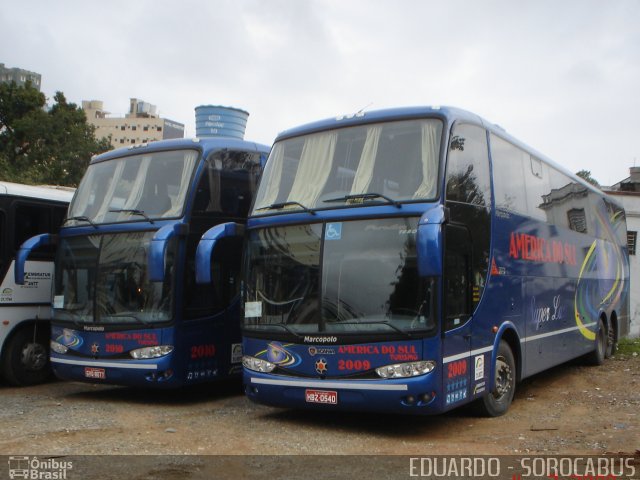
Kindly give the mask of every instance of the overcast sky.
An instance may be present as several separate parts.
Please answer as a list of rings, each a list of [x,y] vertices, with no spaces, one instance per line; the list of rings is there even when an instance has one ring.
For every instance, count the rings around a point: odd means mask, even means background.
[[[105,109],[118,117],[127,113],[131,96],[156,105],[161,116],[186,124],[186,136],[195,136],[195,106],[206,104],[233,106],[250,112],[245,139],[271,144],[278,132],[304,123],[360,110],[415,105],[451,105],[475,112],[574,172],[586,168],[604,186],[628,177],[628,167],[640,164],[640,0],[535,0],[525,1],[441,0],[171,0],[0,0],[0,63],[41,73],[43,92],[51,99],[57,90],[79,106],[82,100],[103,100]]]

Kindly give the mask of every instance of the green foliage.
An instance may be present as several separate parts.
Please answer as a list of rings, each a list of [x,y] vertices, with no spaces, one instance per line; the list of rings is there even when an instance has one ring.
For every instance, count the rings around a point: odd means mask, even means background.
[[[73,103],[68,103],[62,92],[57,92],[54,97],[55,103],[49,111],[45,110],[46,99],[44,95],[28,83],[24,87],[13,84],[0,84],[0,180],[31,184],[53,184],[71,186],[77,186],[87,167],[92,155],[104,152],[112,148],[108,139],[96,140],[94,136],[95,127],[87,123],[85,113]]]
[[[584,169],[577,172],[576,175],[591,184],[599,188],[600,186],[599,182],[593,178],[590,171]]]

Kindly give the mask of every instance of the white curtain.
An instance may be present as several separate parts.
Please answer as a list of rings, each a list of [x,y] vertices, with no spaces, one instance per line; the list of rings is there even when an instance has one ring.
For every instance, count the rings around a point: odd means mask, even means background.
[[[367,130],[367,134],[354,179],[351,189],[351,194],[358,194],[367,192],[371,184],[373,177],[374,167],[382,126],[372,126]]]
[[[331,132],[313,135],[306,139],[302,151],[296,175],[291,190],[289,194],[288,201],[296,201],[308,207],[314,207],[321,193],[324,188],[328,177],[330,173],[337,141],[337,132]]]
[[[140,162],[139,167],[128,197],[122,209],[135,209],[137,206],[142,196],[143,191],[151,158],[150,156],[144,156]]]
[[[191,177],[194,169],[195,164],[198,154],[194,151],[189,151],[184,153],[184,160],[179,191],[175,199],[172,199],[172,208],[163,214],[162,217],[172,217],[179,216],[182,212],[187,192],[189,190]],[[168,183],[174,179],[167,179]]]
[[[114,172],[111,183],[108,188],[106,192],[102,203],[94,219],[95,223],[102,223],[110,208],[114,193],[116,189],[119,185],[121,181],[121,177],[125,166],[125,161],[117,161],[117,165]]]
[[[412,198],[432,198],[435,194],[438,169],[439,126],[437,122],[425,122],[422,126],[421,144],[422,176],[422,181]]]
[[[82,188],[79,188],[77,195],[73,203],[74,210],[69,212],[69,216],[82,216],[86,215],[87,210],[89,207],[89,200],[91,195],[96,189],[95,178],[97,170],[100,170],[100,165],[94,165],[87,170],[87,175],[83,179],[81,184]]]
[[[260,197],[256,198],[255,205],[256,209],[274,204],[277,200],[282,180],[284,157],[284,149],[281,143],[275,144],[267,161],[263,178],[264,182],[261,182],[261,187],[258,191],[262,193]]]

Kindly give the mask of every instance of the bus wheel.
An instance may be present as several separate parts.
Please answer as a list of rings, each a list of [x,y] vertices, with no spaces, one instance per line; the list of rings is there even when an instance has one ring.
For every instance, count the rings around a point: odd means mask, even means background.
[[[516,383],[516,373],[514,356],[507,342],[501,339],[498,349],[495,366],[495,377],[493,390],[479,400],[478,405],[481,414],[485,416],[495,417],[500,416],[507,412],[515,393]]]
[[[607,330],[607,345],[605,353],[605,358],[609,358],[614,355],[617,349],[617,343],[616,338],[617,336],[616,331],[613,325],[613,319],[612,319],[609,326]]]
[[[601,318],[598,323],[598,329],[596,334],[595,345],[595,349],[587,355],[587,359],[589,364],[597,366],[603,364],[604,362],[607,351],[608,337],[607,329],[605,325],[604,320]]]
[[[51,374],[49,362],[49,352],[47,346],[49,339],[47,330],[43,328],[43,334],[38,333],[34,340],[33,327],[28,327],[20,330],[11,337],[5,351],[2,361],[2,367],[4,376],[7,381],[13,385],[24,386],[32,385],[44,382],[49,378]]]

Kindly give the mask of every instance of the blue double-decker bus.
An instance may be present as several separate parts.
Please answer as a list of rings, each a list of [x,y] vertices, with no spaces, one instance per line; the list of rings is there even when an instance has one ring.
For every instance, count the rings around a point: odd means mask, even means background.
[[[510,136],[502,129],[469,112],[453,108],[418,108],[389,109],[317,122],[281,133],[274,143],[248,222],[244,265],[243,308],[244,386],[249,399],[272,406],[427,414],[443,412],[473,401],[484,415],[497,416],[507,412],[519,380],[582,355],[597,365],[614,352],[618,339],[629,331],[629,275],[624,211],[613,199]]]
[[[55,374],[63,379],[146,387],[172,387],[240,375],[242,358],[239,318],[239,276],[241,265],[243,228],[269,148],[255,143],[227,138],[202,138],[159,141],[109,152],[93,158],[71,204],[63,227],[57,236],[42,234],[23,244],[17,264],[23,263],[33,248],[53,243],[57,245],[53,299],[50,360]],[[16,268],[16,281],[21,281],[21,269]],[[202,266],[196,275],[196,262]]]

